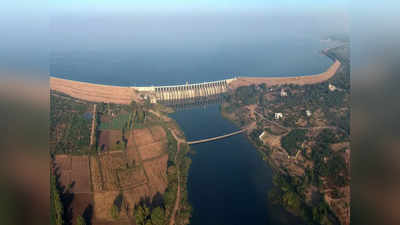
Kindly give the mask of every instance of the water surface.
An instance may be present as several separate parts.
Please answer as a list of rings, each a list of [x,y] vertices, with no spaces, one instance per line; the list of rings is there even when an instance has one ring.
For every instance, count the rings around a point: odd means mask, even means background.
[[[188,188],[189,200],[194,209],[191,221],[192,225],[232,225],[255,224],[266,225],[301,224],[298,219],[288,214],[279,206],[272,206],[268,201],[268,192],[272,186],[272,171],[262,159],[260,155],[248,140],[244,133],[224,139],[190,146],[196,152],[192,157],[192,163],[189,171]],[[177,112],[171,115],[179,124],[185,133],[188,140],[193,140],[222,135],[240,129],[220,115],[219,105],[210,105],[206,107],[199,107]]]
[[[151,48],[145,49],[128,46],[123,50],[106,50],[102,49],[94,50],[52,51],[50,59],[50,75],[67,79],[104,84],[126,86],[169,85],[210,81],[232,78],[236,76],[254,76],[258,77],[269,76],[286,76],[322,73],[333,63],[330,59],[319,52],[329,44],[314,38],[301,38],[294,36],[290,36],[271,40],[258,40],[254,42],[250,40],[244,40],[238,43],[221,43],[214,48],[207,48],[201,49],[196,46],[187,45],[184,49],[175,49],[165,48],[155,49]]]

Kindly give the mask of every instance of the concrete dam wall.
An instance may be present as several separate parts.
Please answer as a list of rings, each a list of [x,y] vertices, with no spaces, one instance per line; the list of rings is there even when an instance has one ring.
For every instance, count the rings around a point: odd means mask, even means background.
[[[179,85],[165,86],[143,87],[131,87],[142,93],[149,98],[150,98],[152,102],[167,103],[165,104],[172,103],[183,102],[183,101],[187,102],[205,99],[212,97],[216,97],[228,91],[229,84],[236,79],[228,79],[224,80],[192,84]]]

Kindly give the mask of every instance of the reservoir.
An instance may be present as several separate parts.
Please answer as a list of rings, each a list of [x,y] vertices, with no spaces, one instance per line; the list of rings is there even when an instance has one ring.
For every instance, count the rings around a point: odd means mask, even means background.
[[[300,224],[297,218],[290,215],[278,206],[271,206],[268,201],[268,192],[272,186],[272,171],[262,159],[260,155],[248,140],[244,133],[224,139],[200,144],[192,145],[191,149],[196,152],[191,156],[192,162],[189,172],[188,189],[189,201],[193,208],[191,225],[235,225],[248,224],[261,225]],[[215,104],[178,111],[170,116],[176,120],[183,130],[188,140],[194,140],[222,135],[240,129],[221,116],[219,109],[219,105]]]

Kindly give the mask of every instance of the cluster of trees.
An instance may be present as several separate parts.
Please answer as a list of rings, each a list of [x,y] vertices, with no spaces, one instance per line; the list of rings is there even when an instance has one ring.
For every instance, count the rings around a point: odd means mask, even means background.
[[[63,217],[64,208],[63,204],[61,200],[61,195],[59,189],[58,191],[56,175],[51,171],[50,176],[50,220],[52,225],[63,225],[64,222]]]
[[[328,178],[333,184],[341,187],[347,185],[349,182],[349,176],[346,164],[344,158],[338,152],[334,153],[330,148],[330,144],[339,142],[343,141],[346,137],[340,133],[336,133],[330,129],[323,129],[320,133],[315,139],[316,142],[313,148],[312,154],[311,156],[314,163],[313,171],[309,171],[310,175],[313,179],[315,184],[320,186],[322,184],[319,178],[324,177]]]
[[[258,128],[253,130],[252,130],[250,134],[249,135],[250,138],[257,147],[259,147],[263,144],[259,138],[259,137],[263,131],[262,129]]]
[[[306,139],[306,130],[300,129],[295,129],[291,131],[285,136],[281,138],[282,147],[288,152],[288,154],[293,156],[294,155],[297,153],[297,150],[301,149],[301,145]]]
[[[317,224],[324,224],[328,225],[332,224],[338,224],[338,220],[328,206],[322,197],[318,199],[311,203],[311,207],[305,204],[304,190],[308,183],[309,182],[307,178],[297,177],[291,177],[287,175],[283,174],[275,174],[273,178],[273,182],[275,186],[269,193],[269,197],[272,202],[282,205],[288,209],[292,212],[302,217],[306,221],[310,224],[316,225]]]
[[[152,209],[144,205],[140,205],[135,208],[135,221],[137,225],[163,225],[165,222],[165,214],[164,209],[160,207],[156,207]]]
[[[88,149],[90,138],[90,132],[91,120],[84,117],[84,114],[90,111],[89,106],[91,105],[80,102],[77,102],[72,99],[70,99],[51,94],[50,97],[50,128],[49,141],[50,153],[54,154],[77,153],[83,153]]]
[[[166,210],[163,203],[163,198],[157,193],[151,201],[150,198],[142,198],[140,202],[134,207],[133,218],[132,218],[137,225],[161,225],[165,224],[166,218],[165,212]],[[124,197],[121,192],[114,200],[114,201],[110,208],[110,214],[112,218],[116,221],[120,218],[121,212],[125,206],[125,202]]]
[[[245,105],[256,104],[258,101],[258,96],[260,92],[261,91],[257,90],[257,86],[255,85],[251,85],[249,86],[244,86],[237,88],[236,92],[235,93],[235,99]]]

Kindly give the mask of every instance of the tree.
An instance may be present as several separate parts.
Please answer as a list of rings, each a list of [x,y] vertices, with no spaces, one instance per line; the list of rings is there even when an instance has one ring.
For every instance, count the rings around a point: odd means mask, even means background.
[[[50,176],[51,182],[51,198],[52,218],[52,223],[56,225],[63,225],[63,211],[64,211],[59,192],[57,188],[57,184],[56,177],[52,172]]]
[[[83,217],[82,216],[78,216],[77,219],[77,225],[86,225],[86,223]]]
[[[136,216],[135,214],[136,224],[139,225],[145,225],[146,223],[146,221],[150,214],[149,209],[145,206],[143,206],[143,207],[139,205],[136,210]]]
[[[119,210],[118,208],[114,203],[111,208],[111,215],[114,220],[118,219],[119,217]]]
[[[153,225],[162,225],[164,222],[164,210],[159,207],[157,207],[153,209],[151,216],[151,220]]]

